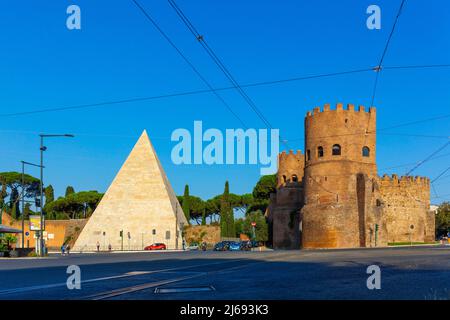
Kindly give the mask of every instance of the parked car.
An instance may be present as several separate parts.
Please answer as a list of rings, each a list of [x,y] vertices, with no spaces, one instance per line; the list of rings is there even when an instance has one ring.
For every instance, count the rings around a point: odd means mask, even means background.
[[[259,245],[261,244],[257,241],[253,240],[251,242],[251,247],[254,248],[261,246]]]
[[[187,248],[187,250],[197,250],[199,249],[199,245],[198,244],[194,242],[195,243],[191,243]]]
[[[239,242],[231,242],[229,245],[229,250],[232,251],[240,251],[241,249],[241,243]]]
[[[165,244],[163,243],[157,243],[153,244],[144,248],[144,250],[165,250],[167,249]]]
[[[220,242],[215,244],[214,249],[212,250],[217,251],[225,251],[229,250],[229,242],[227,241],[222,241]]]
[[[242,241],[241,243],[240,241],[241,250],[246,251],[247,251],[251,250],[251,242],[249,241]]]

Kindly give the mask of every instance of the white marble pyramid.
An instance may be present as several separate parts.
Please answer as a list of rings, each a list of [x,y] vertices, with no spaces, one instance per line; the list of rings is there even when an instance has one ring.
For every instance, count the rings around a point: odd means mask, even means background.
[[[151,143],[146,131],[144,131],[110,186],[96,209],[83,229],[76,242],[73,250],[84,252],[97,250],[97,244],[101,245],[99,250],[107,250],[111,244],[112,250],[140,250],[153,243],[165,243],[168,249],[181,249],[182,245],[181,231],[183,225],[188,225],[185,216]],[[123,230],[123,240],[119,235]]]

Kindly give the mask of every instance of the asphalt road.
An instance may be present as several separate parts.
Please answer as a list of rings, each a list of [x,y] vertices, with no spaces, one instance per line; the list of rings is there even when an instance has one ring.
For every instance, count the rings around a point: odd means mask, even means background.
[[[372,249],[251,252],[160,252],[73,254],[66,256],[53,255],[47,258],[21,259],[0,259],[0,299],[87,299],[91,300],[112,299],[196,299],[203,300],[216,299],[239,300],[270,299],[417,299],[421,300],[450,299],[450,247],[446,246]],[[366,283],[369,276],[366,272],[369,265],[378,265],[381,269],[381,290],[368,290]],[[69,276],[66,272],[69,265],[78,265],[81,271],[81,289],[68,290],[66,283]]]

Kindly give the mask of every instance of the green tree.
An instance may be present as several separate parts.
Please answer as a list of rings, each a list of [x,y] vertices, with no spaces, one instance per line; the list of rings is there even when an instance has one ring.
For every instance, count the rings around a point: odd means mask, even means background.
[[[450,202],[443,202],[439,207],[436,215],[435,220],[436,235],[439,236],[446,235],[449,231],[450,233]]]
[[[33,215],[34,213],[31,209],[31,205],[30,203],[26,203],[24,209],[23,216],[24,214],[24,219],[28,219],[30,215]]]
[[[261,177],[255,186],[252,193],[255,200],[269,200],[270,198],[270,194],[272,193],[276,193],[276,175],[266,175]]]
[[[67,186],[66,189],[65,193],[65,197],[69,196],[70,195],[75,193],[75,191],[73,187],[71,186]]]
[[[201,225],[206,225],[206,209],[204,206],[202,213],[202,218]]]
[[[188,224],[190,224],[190,205],[189,186],[187,185],[185,185],[183,200],[182,207],[184,213],[187,220]]]
[[[191,195],[187,196],[177,196],[178,200],[182,207],[184,212],[186,205],[185,199],[187,199],[187,203],[189,204],[189,216],[191,220],[193,219],[200,225],[203,213],[203,212],[205,208],[205,203],[201,198],[194,196]]]
[[[0,209],[2,208],[5,202],[5,198],[7,197],[7,186],[3,178],[1,178],[0,181],[1,185],[0,198]]]
[[[233,209],[231,203],[230,195],[229,190],[229,183],[227,180],[225,184],[224,192],[221,198],[220,208],[221,224],[221,235],[224,237],[235,237],[236,235],[234,222],[234,218]]]
[[[276,193],[276,175],[267,175],[261,177],[255,186],[252,193],[253,198],[253,202],[247,207],[247,212],[250,212],[259,210],[265,212],[269,204],[270,200],[270,193]]]
[[[50,203],[54,201],[54,189],[51,184],[44,189],[45,199],[45,204],[46,204]]]
[[[73,219],[84,218],[84,214],[86,209],[86,217],[89,217],[93,212],[102,198],[103,194],[99,193],[96,191],[86,191],[70,194],[66,197],[61,197],[54,201],[45,205],[45,210],[49,219]]]
[[[252,222],[256,222],[255,231],[255,239],[253,240],[260,241],[268,241],[268,225],[266,219],[261,211],[257,210],[249,213],[245,218],[243,223],[242,230],[243,228],[243,233],[247,235],[251,238],[253,238],[253,229]]]
[[[15,204],[15,208],[12,214],[14,218],[18,218],[20,214],[18,202],[19,202],[22,189],[22,173],[14,172],[2,172],[0,175],[0,182],[2,185],[0,197],[4,203],[6,202],[5,198],[9,197],[9,208],[11,212]],[[39,193],[40,180],[32,176],[26,174],[23,175],[24,183],[24,199],[36,198]]]
[[[242,218],[235,220],[235,225],[236,237],[239,237],[240,234],[245,234],[244,229],[244,219]]]
[[[13,219],[19,219],[20,217],[20,208],[18,203],[16,202],[14,202],[11,209],[10,213]]]
[[[11,250],[12,248],[12,246],[10,245],[17,243],[17,236],[16,236],[13,234],[7,234],[4,238],[5,243],[8,250]]]
[[[19,203],[20,197],[19,193],[17,189],[12,189],[10,196],[10,206],[11,212],[10,210],[11,215],[14,219],[18,219],[20,216],[20,208]]]

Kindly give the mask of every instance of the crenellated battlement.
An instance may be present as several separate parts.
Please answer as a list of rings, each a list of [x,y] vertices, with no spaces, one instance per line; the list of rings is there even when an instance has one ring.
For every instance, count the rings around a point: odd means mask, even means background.
[[[370,107],[367,112],[365,107],[361,105],[356,108],[355,109],[355,105],[351,104],[347,104],[345,110],[342,103],[337,103],[335,109],[331,109],[331,108],[330,104],[326,104],[322,107],[324,108],[319,107],[315,107],[312,111],[308,111],[306,115],[306,117],[312,117],[319,114],[329,112],[349,112],[358,113],[358,112],[365,115],[368,114],[375,114],[376,112],[376,108],[374,107]]]
[[[297,150],[294,154],[294,151],[293,150],[289,150],[289,153],[286,153],[286,151],[279,153],[279,157],[278,155],[280,161],[284,161],[288,159],[294,158],[298,160],[300,160],[304,159],[304,155],[301,150]]]
[[[388,186],[397,186],[401,185],[408,186],[414,186],[412,185],[423,187],[429,187],[430,183],[430,179],[426,177],[416,176],[399,176],[395,174],[394,174],[390,176],[386,174],[381,177],[378,177],[379,181],[380,181],[381,185]]]

